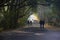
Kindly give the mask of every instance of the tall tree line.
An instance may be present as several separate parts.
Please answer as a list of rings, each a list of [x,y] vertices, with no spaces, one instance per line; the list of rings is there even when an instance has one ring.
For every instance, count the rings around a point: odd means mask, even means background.
[[[13,28],[17,28],[18,26],[20,26],[18,22],[19,22],[18,20],[20,20],[20,25],[21,23],[23,24],[22,22],[24,22],[26,20],[27,16],[29,14],[29,10],[33,9],[35,7],[36,8],[37,1],[36,0],[0,0],[0,14],[2,14],[3,16],[0,15],[1,18],[2,20],[0,21],[0,27],[3,27],[3,29],[13,29]],[[33,6],[35,6],[33,7]],[[2,18],[2,17],[4,17]],[[23,20],[23,21],[22,20]],[[21,21],[22,21],[22,22]]]

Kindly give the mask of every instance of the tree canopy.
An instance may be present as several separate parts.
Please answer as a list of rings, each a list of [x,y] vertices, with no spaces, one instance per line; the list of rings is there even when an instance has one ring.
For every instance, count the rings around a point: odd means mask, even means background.
[[[37,11],[37,5],[47,5],[50,6],[52,4],[54,5],[54,8],[56,8],[58,10],[56,13],[57,13],[57,15],[60,15],[58,11],[60,10],[59,6],[60,7],[59,3],[60,4],[60,0],[0,0],[0,14],[2,14],[2,15],[0,15],[0,27],[3,27],[4,29],[9,29],[10,28],[12,29],[12,28],[15,28],[18,27],[18,25],[22,25],[26,21],[27,18],[31,14],[29,13],[30,11],[36,12]],[[18,20],[20,20],[20,24],[18,23],[19,21]],[[56,11],[56,10],[55,11]],[[58,13],[57,12],[58,12]],[[60,17],[60,16],[59,16]]]

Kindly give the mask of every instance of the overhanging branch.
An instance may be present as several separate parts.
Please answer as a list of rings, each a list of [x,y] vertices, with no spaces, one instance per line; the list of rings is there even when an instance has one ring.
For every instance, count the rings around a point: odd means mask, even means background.
[[[17,18],[22,18],[23,17],[27,14],[29,13],[26,13],[30,10],[31,6],[30,6],[28,10],[22,15]]]

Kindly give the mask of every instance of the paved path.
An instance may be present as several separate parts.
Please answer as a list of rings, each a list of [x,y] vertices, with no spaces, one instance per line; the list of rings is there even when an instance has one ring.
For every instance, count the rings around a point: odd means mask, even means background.
[[[60,32],[46,32],[40,33],[28,32],[24,32],[16,31],[14,32],[8,32],[3,34],[5,35],[1,36],[0,35],[0,40],[60,40]]]
[[[46,29],[42,30],[41,31],[39,27],[28,27],[23,29],[12,31],[11,31],[0,33],[0,40],[60,40],[60,31],[55,31]]]

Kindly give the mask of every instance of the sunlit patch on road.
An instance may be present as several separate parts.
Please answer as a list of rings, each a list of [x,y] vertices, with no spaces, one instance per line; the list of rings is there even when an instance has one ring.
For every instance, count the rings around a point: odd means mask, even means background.
[[[37,35],[41,36],[39,35],[44,35],[44,33],[37,33],[33,34],[39,36]]]

